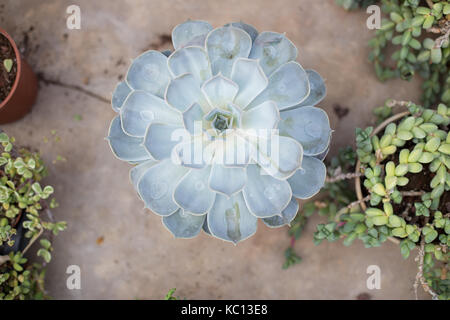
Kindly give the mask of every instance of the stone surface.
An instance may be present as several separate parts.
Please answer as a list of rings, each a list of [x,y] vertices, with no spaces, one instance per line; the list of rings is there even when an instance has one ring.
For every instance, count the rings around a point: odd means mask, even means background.
[[[354,127],[368,125],[372,119],[370,110],[389,98],[418,100],[420,83],[395,80],[385,84],[378,82],[367,58],[369,50],[367,43],[373,31],[366,29],[365,12],[348,13],[330,1],[286,0],[281,3],[267,0],[255,1],[232,0],[228,1],[173,0],[157,1],[77,1],[81,8],[81,30],[67,30],[66,25],[66,9],[73,1],[7,0],[0,8],[0,25],[11,33],[24,50],[25,55],[38,74],[62,84],[55,85],[41,81],[38,100],[31,114],[21,121],[2,127],[6,132],[16,137],[20,144],[39,148],[49,166],[50,175],[45,182],[54,185],[60,207],[54,211],[58,219],[67,220],[69,228],[55,240],[54,258],[49,267],[47,285],[50,294],[57,299],[160,299],[173,287],[177,288],[177,295],[191,299],[219,298],[226,299],[355,299],[360,293],[369,293],[374,299],[412,299],[416,266],[413,259],[403,260],[396,245],[387,242],[382,248],[366,249],[358,241],[348,249],[339,242],[313,246],[312,237],[315,227],[323,218],[315,217],[310,220],[304,234],[294,247],[304,260],[288,270],[282,270],[283,253],[289,242],[286,229],[269,229],[260,222],[257,234],[237,247],[211,238],[204,234],[192,240],[176,240],[163,226],[159,217],[146,211],[128,181],[129,166],[113,157],[104,138],[114,113],[108,103],[63,84],[74,85],[109,100],[115,85],[124,75],[130,60],[145,50],[170,48],[169,36],[173,27],[188,18],[207,20],[217,27],[231,21],[244,20],[260,30],[283,32],[299,47],[299,61],[306,67],[316,69],[327,81],[328,95],[321,105],[328,112],[334,131],[332,152],[354,140]],[[73,264],[81,266],[82,290],[66,289],[66,267]],[[366,286],[366,268],[370,265],[381,266],[381,290],[368,290]],[[350,111],[340,119],[335,112],[336,108]],[[53,162],[59,155],[67,160]]]

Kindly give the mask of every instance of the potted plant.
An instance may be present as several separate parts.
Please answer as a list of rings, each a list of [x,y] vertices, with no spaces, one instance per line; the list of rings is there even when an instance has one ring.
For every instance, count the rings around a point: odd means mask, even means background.
[[[440,103],[437,110],[427,109],[409,102],[399,102],[390,100],[385,107],[391,108],[398,105],[405,107],[409,110],[395,114],[384,121],[375,128],[357,129],[355,134],[357,143],[355,172],[348,174],[341,173],[330,178],[330,182],[341,182],[347,179],[355,179],[355,195],[340,203],[336,210],[330,214],[330,222],[319,225],[314,236],[315,242],[319,243],[325,239],[333,241],[344,237],[344,245],[349,245],[356,239],[362,240],[366,247],[379,246],[388,239],[399,244],[402,257],[407,258],[412,250],[417,248],[419,269],[414,287],[420,284],[433,298],[450,299],[450,282],[447,276],[449,255],[448,246],[450,242],[450,134],[448,128],[450,121],[450,109]],[[323,206],[330,208],[330,203],[336,204],[336,200],[331,200]]]
[[[47,175],[46,168],[39,154],[23,148],[18,149],[13,146],[14,139],[8,137],[5,133],[0,131],[0,279],[0,299],[38,299],[46,297],[43,284],[45,272],[44,267],[51,259],[52,247],[51,243],[52,237],[66,228],[66,222],[54,222],[50,209],[57,205],[54,199],[47,201],[53,193],[53,187],[49,186],[41,187],[40,180]],[[37,251],[37,255],[43,258],[44,263],[28,263],[28,259],[24,256],[30,248],[38,239],[41,246]]]
[[[450,28],[450,2],[441,0],[335,0],[338,4],[349,10],[374,4],[379,4],[387,17],[381,21],[380,29],[376,30],[375,35],[369,42],[371,49],[369,59],[373,62],[376,75],[382,82],[392,78],[399,78],[410,81],[417,73],[424,79],[423,85],[422,104],[426,107],[435,105],[440,101],[448,105],[450,104],[450,48],[449,44]]]
[[[31,109],[36,99],[38,86],[36,77],[28,63],[21,57],[16,44],[7,32],[0,28],[0,124],[3,124],[15,121],[26,115]]]
[[[258,217],[269,227],[279,227],[290,223],[297,213],[299,205],[296,198],[308,199],[319,191],[325,181],[326,169],[322,161],[328,151],[331,135],[331,130],[327,114],[315,105],[323,99],[326,91],[323,79],[314,70],[305,70],[297,61],[297,49],[285,35],[273,32],[258,33],[252,26],[242,23],[233,23],[214,29],[209,23],[201,21],[188,21],[175,27],[172,33],[173,52],[148,51],[136,58],[130,66],[125,81],[118,84],[112,99],[112,107],[118,114],[112,121],[107,139],[113,152],[120,159],[137,165],[130,172],[131,180],[145,206],[162,217],[163,223],[176,238],[192,238],[202,230],[211,235],[236,244],[256,233]]]

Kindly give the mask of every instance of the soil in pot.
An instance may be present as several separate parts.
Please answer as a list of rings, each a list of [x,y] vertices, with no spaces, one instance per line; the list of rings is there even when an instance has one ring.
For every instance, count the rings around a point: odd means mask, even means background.
[[[15,55],[14,50],[7,38],[0,33],[0,103],[4,101],[7,97],[11,91],[15,81],[17,72],[17,60]],[[5,61],[13,62],[9,71],[7,68]]]

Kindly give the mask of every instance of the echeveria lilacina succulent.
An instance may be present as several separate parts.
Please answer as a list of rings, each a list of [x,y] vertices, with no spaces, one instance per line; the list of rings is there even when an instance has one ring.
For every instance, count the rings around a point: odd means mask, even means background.
[[[284,35],[273,32],[258,33],[252,26],[242,23],[233,23],[214,29],[209,23],[201,21],[188,21],[177,26],[172,33],[174,52],[147,51],[133,61],[123,82],[118,83],[112,99],[112,107],[118,114],[111,123],[108,139],[113,152],[119,159],[135,164],[130,173],[131,181],[148,209],[161,216],[164,224],[177,238],[190,238],[196,236],[202,229],[210,235],[236,243],[249,237],[256,232],[258,218],[262,218],[265,224],[271,227],[279,227],[290,223],[297,213],[299,205],[295,198],[305,199],[314,196],[325,183],[326,170],[322,161],[329,147],[331,132],[328,116],[323,110],[313,106],[324,98],[326,91],[323,79],[314,70],[305,70],[297,61],[297,49]]]

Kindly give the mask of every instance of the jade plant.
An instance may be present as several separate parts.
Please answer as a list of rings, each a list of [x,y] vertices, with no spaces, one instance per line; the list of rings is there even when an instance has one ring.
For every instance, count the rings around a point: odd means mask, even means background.
[[[43,285],[45,272],[44,266],[51,260],[52,247],[50,234],[56,235],[66,227],[66,222],[54,222],[50,212],[57,204],[54,199],[47,201],[54,192],[53,187],[49,186],[42,187],[39,181],[47,175],[46,168],[39,154],[25,149],[18,149],[13,146],[14,139],[9,137],[4,132],[0,132],[0,278],[0,299],[38,299],[46,297]],[[37,251],[37,255],[43,259],[44,263],[30,263],[24,255],[31,246],[38,239],[41,247]]]
[[[373,63],[377,77],[382,81],[397,77],[410,81],[417,73],[424,79],[423,86],[422,102],[425,107],[436,106],[440,101],[450,105],[450,48],[449,44],[450,28],[450,1],[436,0],[381,0],[380,3],[383,11],[386,15],[381,24],[381,28],[375,32],[375,36],[368,42],[372,49],[369,58]],[[356,7],[357,1],[348,1],[352,3],[351,8]]]
[[[123,82],[118,84],[112,98],[112,107],[118,114],[111,123],[107,140],[115,156],[134,165],[130,173],[132,183],[147,208],[162,217],[163,223],[176,238],[193,238],[202,230],[215,237],[235,243],[243,240],[256,233],[258,217],[269,227],[279,227],[290,223],[296,215],[299,207],[296,198],[307,199],[316,194],[324,184],[326,169],[322,161],[328,151],[331,135],[328,115],[315,105],[323,99],[326,91],[324,81],[316,71],[306,70],[297,62],[297,48],[285,35],[273,32],[258,33],[252,26],[242,23],[231,23],[215,29],[205,21],[188,21],[175,27],[172,33],[173,51],[160,52],[151,50],[142,54],[133,61]]]
[[[355,173],[339,174],[329,182],[344,184],[344,189],[338,189],[340,196],[344,194],[346,179],[356,178],[356,195],[340,202],[335,197],[326,202],[321,202],[328,211],[330,222],[318,225],[314,240],[318,244],[325,239],[332,242],[344,237],[344,244],[349,245],[356,239],[360,239],[366,247],[379,246],[388,239],[399,244],[401,255],[407,259],[413,249],[418,248],[419,270],[415,285],[416,290],[419,283],[435,298],[450,299],[450,282],[447,277],[449,256],[448,247],[450,240],[450,134],[448,129],[450,121],[450,110],[445,104],[439,104],[437,110],[427,109],[412,103],[389,100],[385,105],[392,107],[399,105],[407,107],[408,111],[402,112],[387,119],[375,129],[371,127],[356,130],[356,153],[358,161],[355,167]],[[363,179],[362,187],[358,182]],[[347,183],[347,189],[352,187]],[[335,205],[331,211],[331,204]]]

